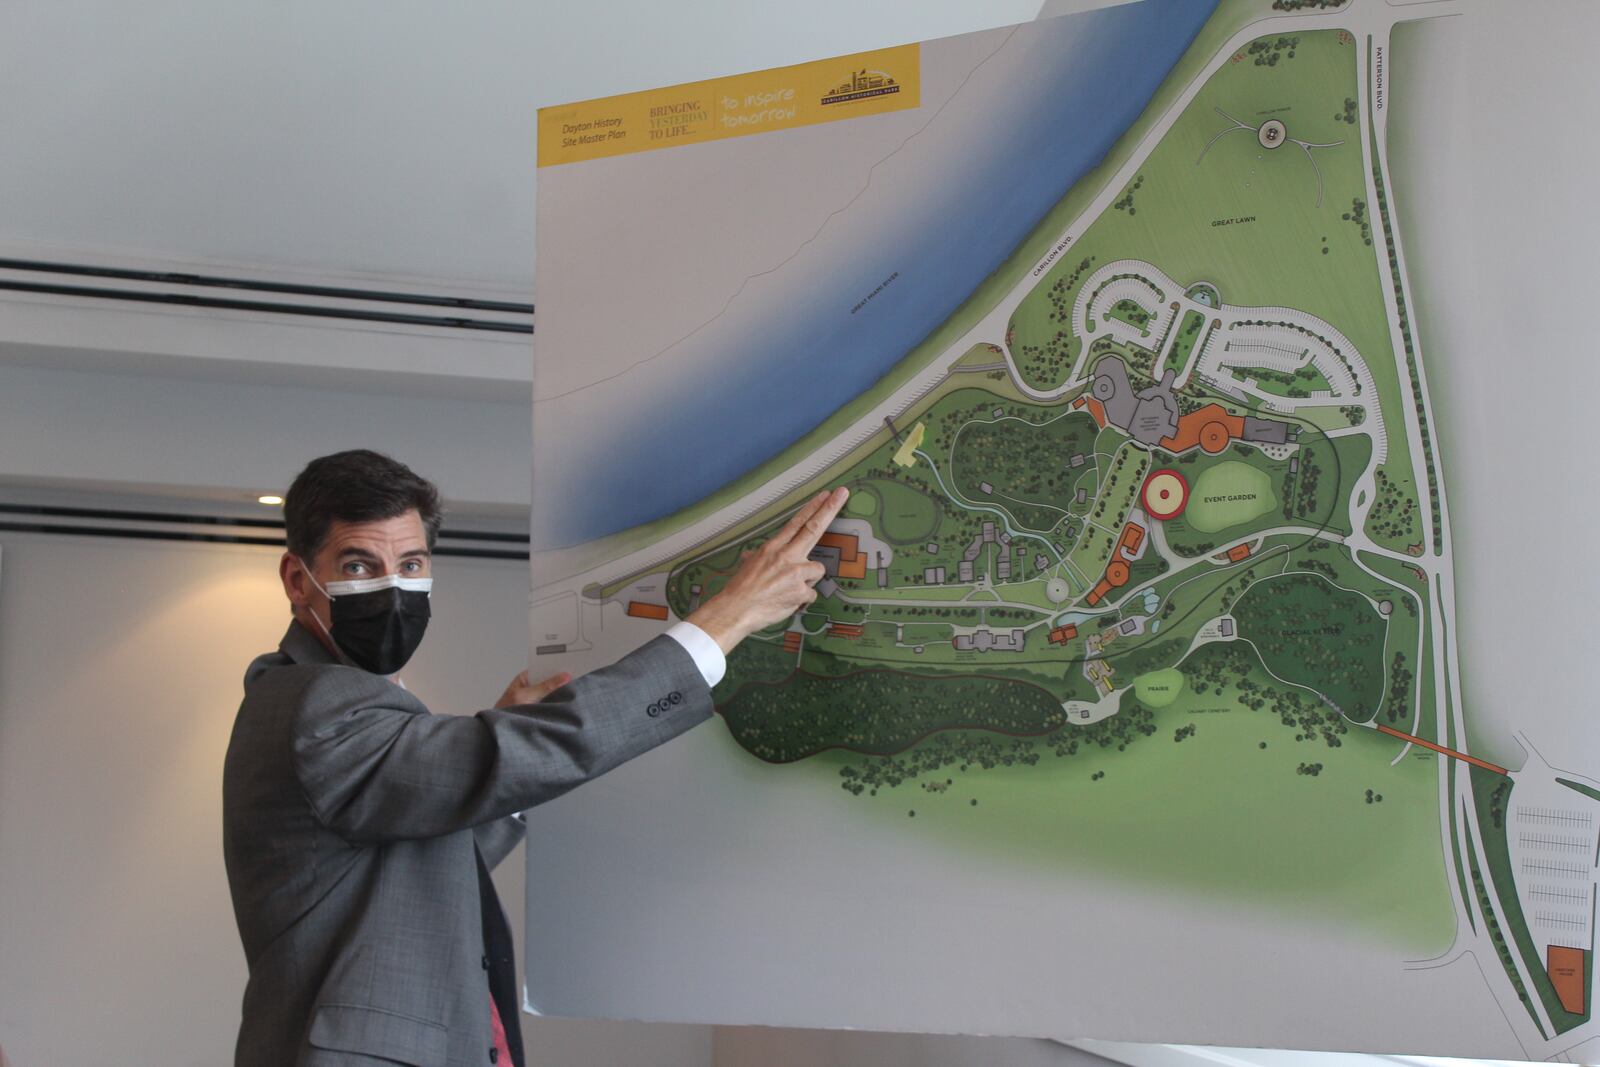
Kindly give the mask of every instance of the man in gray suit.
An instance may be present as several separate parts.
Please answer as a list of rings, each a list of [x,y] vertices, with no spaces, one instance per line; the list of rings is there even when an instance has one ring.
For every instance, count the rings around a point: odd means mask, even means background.
[[[806,557],[844,502],[844,489],[814,497],[761,549],[745,558],[724,589],[688,618],[613,665],[576,679],[562,674],[535,684],[520,674],[493,709],[470,716],[432,715],[397,679],[428,623],[432,549],[442,515],[435,487],[389,457],[359,450],[316,459],[297,477],[285,500],[287,547],[279,571],[294,617],[278,649],[251,663],[224,768],[224,849],[234,908],[250,970],[235,1058],[238,1067],[354,1067],[361,1064],[523,1065],[509,928],[488,873],[521,839],[520,811],[560,795],[702,722],[712,714],[711,690],[737,642],[812,602],[823,568]]]

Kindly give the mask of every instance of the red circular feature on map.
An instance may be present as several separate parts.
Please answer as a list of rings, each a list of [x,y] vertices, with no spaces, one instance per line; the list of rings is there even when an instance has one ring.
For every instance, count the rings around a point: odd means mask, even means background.
[[[1169,468],[1155,470],[1146,478],[1141,493],[1143,509],[1151,518],[1163,521],[1175,518],[1183,512],[1189,499],[1189,486],[1183,475],[1175,470]]]

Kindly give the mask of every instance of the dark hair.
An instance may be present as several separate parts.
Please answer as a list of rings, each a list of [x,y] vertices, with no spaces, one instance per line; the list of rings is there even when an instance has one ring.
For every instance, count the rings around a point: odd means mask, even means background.
[[[443,516],[437,487],[396,460],[371,450],[359,449],[330,454],[310,461],[294,480],[285,497],[284,510],[288,551],[309,562],[325,543],[334,521],[362,522],[394,518],[414,509],[419,513],[425,529],[429,550],[433,548]]]

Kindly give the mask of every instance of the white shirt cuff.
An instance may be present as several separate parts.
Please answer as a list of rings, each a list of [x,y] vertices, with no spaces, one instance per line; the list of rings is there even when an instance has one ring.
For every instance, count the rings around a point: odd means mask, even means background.
[[[697,625],[681,620],[666,631],[666,635],[676,641],[689,653],[709,687],[713,687],[719,683],[726,671],[726,658],[717,643]]]

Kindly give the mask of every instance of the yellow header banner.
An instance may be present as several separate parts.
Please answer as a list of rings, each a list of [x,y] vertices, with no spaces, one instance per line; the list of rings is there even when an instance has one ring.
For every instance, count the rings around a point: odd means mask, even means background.
[[[540,109],[538,127],[538,167],[543,167],[914,108],[920,104],[920,45],[913,44],[781,68]]]

